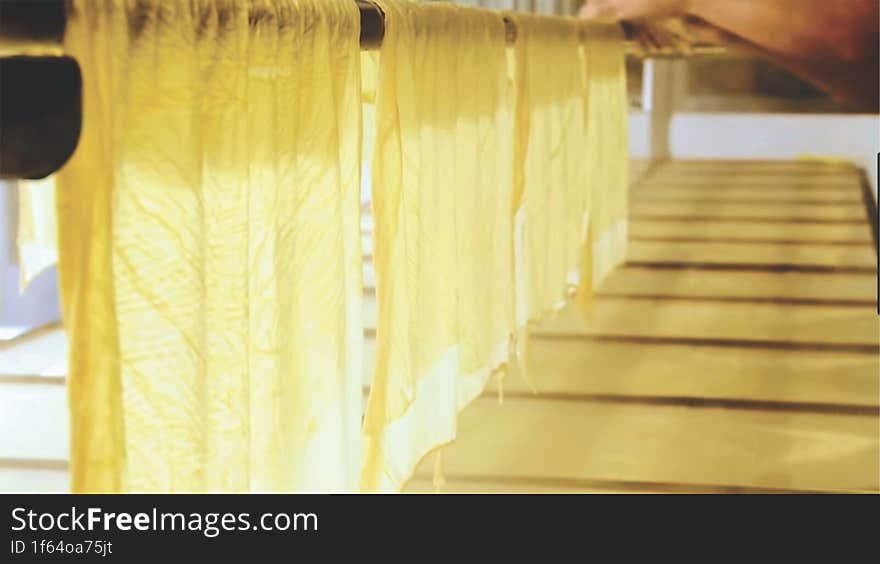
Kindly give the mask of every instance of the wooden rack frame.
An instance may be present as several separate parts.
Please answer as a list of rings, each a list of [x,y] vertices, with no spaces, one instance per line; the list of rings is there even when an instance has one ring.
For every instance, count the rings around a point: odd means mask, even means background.
[[[42,178],[59,169],[72,154],[77,145],[81,126],[82,81],[78,64],[72,58],[61,56],[29,56],[15,53],[15,49],[6,49],[4,45],[47,45],[59,52],[66,22],[67,0],[1,0],[0,5],[0,122],[0,178]],[[360,42],[363,50],[377,49],[381,46],[385,31],[384,15],[377,5],[367,0],[355,0],[360,10],[361,30]],[[631,41],[630,53],[644,56],[682,56],[682,52],[674,46],[660,47],[647,52]],[[513,21],[505,17],[507,43],[516,42],[517,30]],[[711,46],[691,46],[686,54],[713,52]],[[632,39],[638,35],[638,27],[624,23],[624,31]]]

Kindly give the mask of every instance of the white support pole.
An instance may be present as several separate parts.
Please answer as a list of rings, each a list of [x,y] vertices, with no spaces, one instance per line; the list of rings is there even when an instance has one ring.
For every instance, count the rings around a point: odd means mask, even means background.
[[[643,87],[643,109],[650,119],[649,144],[649,158],[653,160],[665,160],[670,158],[670,132],[672,117],[686,94],[687,84],[687,68],[684,60],[670,60],[648,59],[644,64]]]

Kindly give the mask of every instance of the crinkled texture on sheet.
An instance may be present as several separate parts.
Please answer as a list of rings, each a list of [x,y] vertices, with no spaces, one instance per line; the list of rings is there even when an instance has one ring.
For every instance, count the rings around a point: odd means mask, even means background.
[[[515,22],[517,29],[513,68],[516,93],[516,120],[514,166],[514,199],[517,282],[517,323],[521,326],[540,321],[567,302],[570,289],[579,283],[590,203],[584,157],[587,149],[584,115],[585,87],[580,39],[583,23],[573,18],[542,17],[510,12],[508,16]]]
[[[493,369],[506,361],[509,338],[513,328],[513,302],[511,230],[512,120],[508,82],[504,23],[500,14],[445,4],[420,4],[403,0],[379,0],[386,17],[386,28],[378,68],[375,147],[372,161],[375,263],[378,307],[376,368],[365,421],[365,459],[362,486],[363,491],[398,491],[422,457],[432,449],[455,439],[457,412],[480,393]]]
[[[71,345],[69,384],[72,423],[71,468],[74,491],[343,491],[356,489],[359,472],[361,381],[361,268],[359,232],[360,93],[359,10],[351,0],[74,0],[69,18],[65,47],[79,60],[84,76],[84,129],[77,153],[59,175],[58,208],[62,302]]]
[[[611,271],[625,260],[627,250],[629,201],[628,100],[625,63],[625,43],[621,29],[615,25],[591,24],[585,28],[584,48],[587,84],[585,111],[587,139],[586,160],[586,174],[590,184],[591,198],[589,232],[590,241],[583,265],[592,272],[582,280],[582,299],[600,285]]]
[[[58,256],[55,190],[55,175],[39,180],[21,180],[17,181],[18,193],[18,227],[17,240],[20,275],[20,291],[24,292],[28,285],[43,272],[57,264]]]

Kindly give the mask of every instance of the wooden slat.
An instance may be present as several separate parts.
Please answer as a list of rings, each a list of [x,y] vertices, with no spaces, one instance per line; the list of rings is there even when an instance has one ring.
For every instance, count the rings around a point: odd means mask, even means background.
[[[862,194],[856,189],[844,191],[834,188],[798,188],[781,185],[777,186],[729,186],[718,189],[708,186],[695,184],[687,185],[655,182],[642,184],[632,188],[632,202],[655,198],[674,198],[686,200],[691,198],[702,199],[733,200],[762,200],[783,202],[814,201],[857,203],[862,203]]]
[[[535,337],[547,336],[577,338],[601,335],[674,339],[743,341],[742,346],[752,348],[765,342],[766,347],[804,349],[875,352],[880,346],[880,335],[876,311],[869,307],[796,305],[769,303],[731,303],[672,301],[660,299],[652,299],[635,303],[628,300],[596,300],[587,323],[576,307],[569,307],[534,330]],[[364,301],[364,324],[367,329],[376,329],[376,299],[368,295]]]
[[[630,237],[686,237],[732,239],[736,238],[755,239],[768,239],[780,241],[795,241],[799,240],[816,241],[856,241],[872,244],[871,233],[867,224],[829,224],[817,226],[809,224],[755,223],[747,225],[711,221],[689,222],[634,220],[630,222]]]
[[[722,166],[699,166],[679,167],[666,165],[657,169],[657,174],[676,176],[734,177],[759,175],[764,176],[781,176],[797,178],[809,175],[824,178],[852,179],[858,175],[857,169],[850,167],[844,167],[833,169],[821,166],[805,166],[801,165],[783,166],[740,166],[736,165]]]
[[[531,341],[528,352],[529,380],[535,387],[537,400],[546,395],[572,399],[607,396],[606,400],[617,398],[671,398],[670,403],[688,403],[687,399],[724,401],[703,402],[734,409],[757,409],[771,411],[822,411],[832,413],[874,413],[880,402],[880,362],[877,355],[839,352],[789,351],[672,345],[614,342],[587,342],[538,339]],[[514,373],[502,381],[505,394],[533,392],[530,385]],[[490,394],[497,390],[497,380],[491,379],[488,389]]]
[[[876,266],[876,256],[872,247],[805,245],[789,246],[740,243],[709,243],[653,241],[635,241],[630,243],[628,254],[628,261],[680,262],[726,264],[770,264],[819,265],[833,267],[868,267],[869,271]]]
[[[790,208],[803,208],[808,209],[834,207],[864,209],[864,200],[856,194],[836,196],[832,194],[827,194],[823,197],[803,193],[783,196],[758,190],[746,196],[730,194],[725,191],[711,191],[704,188],[690,189],[685,188],[680,190],[662,189],[653,189],[634,192],[633,199],[639,204],[668,204],[697,203],[703,205],[731,204],[735,205],[782,206]]]
[[[630,176],[631,180],[635,180],[643,173],[652,168],[653,164],[652,160],[648,159],[631,159],[629,168]]]
[[[876,355],[880,349],[880,333],[875,311],[868,307],[858,308],[843,306],[815,307],[811,305],[794,305],[671,301],[656,299],[636,303],[626,300],[596,300],[587,323],[576,307],[569,307],[534,330],[533,338],[583,340],[595,340],[596,336],[641,338],[645,343],[649,340],[674,341],[706,341],[705,345],[732,346],[755,348],[861,352]],[[374,297],[367,297],[364,306],[365,327],[376,329],[376,305]]]
[[[32,326],[16,325],[0,325],[0,350],[9,342],[13,342],[33,330]]]
[[[364,287],[372,291],[375,289],[376,282],[375,275],[375,270],[374,265],[371,258],[367,260],[364,260],[363,267],[363,274],[364,276],[363,281]]]
[[[468,476],[457,475],[453,478],[448,478],[440,488],[435,488],[432,480],[424,477],[416,476],[405,485],[404,493],[413,494],[598,494],[669,494],[692,493],[720,494],[725,493],[788,493],[796,490],[770,488],[738,487],[710,485],[688,485],[651,482],[628,482],[616,480],[572,480],[550,479],[541,476],[535,477],[526,477]]]
[[[655,451],[663,445],[688,444],[689,440],[704,440],[701,457],[716,462],[718,458],[725,458],[715,466],[703,464],[700,470],[705,473],[697,483],[715,483],[737,485],[717,472],[733,459],[738,459],[741,466],[752,458],[731,452],[731,440],[743,441],[745,436],[768,436],[770,441],[792,436],[800,447],[777,445],[780,451],[773,453],[778,462],[781,453],[806,456],[810,448],[823,449],[833,445],[839,450],[841,441],[854,442],[852,437],[838,435],[841,420],[846,420],[845,428],[860,418],[791,413],[770,415],[747,412],[729,412],[650,406],[585,404],[575,403],[576,408],[564,402],[537,401],[541,404],[527,411],[542,421],[525,421],[526,426],[534,424],[531,438],[542,437],[540,447],[547,457],[546,438],[558,436],[560,430],[552,419],[560,412],[607,413],[611,410],[622,410],[622,414],[611,421],[585,421],[574,427],[587,431],[583,443],[563,445],[554,443],[550,452],[551,465],[537,469],[516,465],[518,475],[536,475],[570,479],[597,479],[681,482],[683,478],[667,471],[665,478],[652,471],[652,463],[659,463],[668,457],[665,466],[682,470],[696,461],[686,456],[687,447],[661,454]],[[5,417],[15,418],[15,429],[29,428],[33,433],[16,441],[3,441],[2,457],[55,460],[66,456],[66,433],[66,412],[63,391],[56,387],[37,389],[34,385],[12,390],[10,386],[1,386],[0,401]],[[593,442],[593,430],[599,427],[616,437],[637,460],[646,449],[653,457],[638,475],[615,474],[615,468],[598,477],[592,472],[579,473],[556,468],[552,464],[562,451],[568,451],[572,457],[603,459],[605,455]],[[472,419],[482,427],[491,426],[500,431],[506,429],[513,434],[512,443],[485,442],[477,459],[491,461],[499,452],[514,446],[520,456],[528,456],[529,437],[518,436],[522,427],[499,418],[500,412],[476,414]],[[803,469],[793,462],[783,469],[803,483],[783,483],[739,480],[741,486],[816,488],[831,487],[861,489],[867,486],[857,483],[846,483],[820,462],[819,466],[825,471],[813,472],[817,477],[834,483],[810,482]],[[822,422],[808,429],[788,428],[793,420],[813,421],[818,416]],[[812,433],[823,436],[830,445],[808,445],[803,436]],[[462,432],[456,450],[473,436],[466,418],[461,425]],[[866,456],[852,460],[851,475],[866,467]],[[718,431],[708,424],[721,417],[718,413],[728,413],[720,424],[722,437],[712,437]],[[498,474],[492,466],[468,469],[471,474]],[[447,456],[447,471],[451,473],[458,471],[454,464],[455,458]],[[504,408],[530,402],[507,398]],[[639,467],[635,460],[621,462],[624,466]],[[479,400],[478,405],[494,406],[494,401]],[[14,437],[6,429],[2,429],[3,437]],[[713,413],[708,422],[701,413]],[[644,441],[638,440],[644,435],[638,429],[647,432]],[[667,422],[664,414],[675,415]],[[635,431],[627,422],[637,424]],[[573,441],[573,437],[563,437],[567,441]],[[744,464],[757,472],[752,464]],[[756,418],[760,424],[753,428]],[[562,426],[569,429],[572,422]],[[649,413],[638,413],[646,408]]]
[[[775,205],[733,202],[692,201],[675,202],[636,201],[631,204],[632,216],[679,217],[683,216],[698,217],[763,218],[778,219],[796,218],[806,220],[850,220],[862,223],[867,219],[862,205],[834,205],[818,206],[793,204],[789,205]]]
[[[538,338],[530,343],[528,357],[530,380],[539,394],[553,394],[573,397],[609,395],[660,398],[727,399],[730,407],[747,409],[755,407],[743,402],[771,402],[814,405],[756,406],[762,409],[786,409],[834,412],[865,412],[862,408],[880,405],[879,355],[854,352],[760,349],[733,347],[633,342],[600,342]],[[371,384],[375,354],[375,339],[365,339],[363,383],[366,387]],[[531,386],[516,374],[509,374],[502,383],[507,393],[532,392]],[[489,395],[497,391],[497,380],[492,378],[487,388]]]
[[[365,387],[369,387],[371,385],[374,371],[374,366],[376,351],[376,339],[374,334],[366,337],[365,338],[363,346],[363,356],[364,360],[363,367],[363,377],[362,382]]]
[[[755,245],[751,243],[716,243],[700,240],[673,241],[652,238],[631,242],[632,267],[625,265],[612,273],[601,289],[604,294],[640,296],[659,295],[680,298],[742,298],[735,301],[756,301],[797,302],[838,303],[857,305],[870,305],[876,302],[876,278],[871,267],[877,262],[868,245],[798,244],[792,254],[783,240],[779,245]],[[666,248],[660,258],[672,264],[680,264],[683,268],[638,268],[644,259],[654,259],[645,251],[655,246]],[[367,296],[375,296],[375,279],[371,262],[365,259],[364,290]],[[772,272],[782,261],[794,258],[802,258],[792,262],[788,271]],[[809,272],[809,265],[818,265],[820,270],[842,268],[841,272]],[[724,255],[711,255],[712,250],[733,249]],[[704,268],[708,264],[729,265],[731,268]],[[693,270],[686,267],[690,264],[697,265]],[[797,272],[797,264],[806,267]],[[852,267],[860,272],[847,272]]]
[[[876,279],[874,275],[842,274],[833,275],[792,272],[783,274],[759,272],[739,272],[735,273],[714,271],[678,270],[652,270],[632,268],[620,268],[611,274],[600,289],[600,293],[619,295],[642,296],[660,295],[682,297],[713,298],[798,299],[822,301],[848,300],[858,302],[873,302],[876,298]]]
[[[848,162],[834,162],[815,160],[773,160],[741,159],[676,159],[661,163],[664,168],[676,170],[704,170],[718,174],[726,172],[744,170],[783,170],[787,171],[812,170],[830,173],[851,172],[855,168],[853,164]]]
[[[547,480],[600,480],[821,490],[878,490],[878,458],[880,451],[879,431],[876,417],[781,413],[747,412],[660,406],[592,404],[572,402],[508,399],[501,405],[490,399],[481,399],[465,410],[460,420],[458,441],[444,451],[445,472],[452,480],[458,475],[496,476],[500,480],[540,476]],[[420,466],[417,475],[424,480],[430,475],[434,456],[428,456]]]
[[[738,180],[744,178],[758,177],[771,179],[775,182],[795,182],[806,179],[816,179],[820,181],[832,181],[837,182],[852,181],[859,177],[859,170],[853,167],[830,170],[824,167],[802,167],[798,166],[782,167],[773,167],[739,166],[735,165],[704,167],[676,167],[667,165],[654,166],[652,177],[666,176],[680,178],[702,178],[710,180]]]
[[[765,176],[801,178],[806,176],[810,176],[828,179],[832,178],[852,180],[858,176],[858,170],[851,168],[844,168],[829,171],[822,167],[805,167],[801,166],[783,167],[742,166],[726,167],[666,167],[655,168],[656,175],[683,177],[699,177],[736,178],[742,176]]]
[[[367,329],[371,329],[375,331],[377,328],[376,319],[377,321],[377,304],[375,295],[365,295],[364,299],[363,310],[364,318],[363,316],[364,326]]]
[[[0,384],[0,459],[66,460],[68,456],[68,411],[66,389],[62,386],[43,384]]]
[[[593,309],[589,323],[584,322],[579,312],[573,307],[565,309],[555,318],[543,324],[535,331],[535,335],[573,336],[608,335],[636,336],[671,339],[710,339],[765,343],[793,343],[807,348],[824,348],[816,345],[859,345],[855,347],[835,347],[841,350],[864,350],[876,354],[880,341],[880,330],[875,312],[867,308],[835,307],[821,307],[766,304],[688,303],[684,302],[648,301],[634,305],[626,301],[598,300]],[[834,350],[833,346],[824,349]]]
[[[768,162],[732,160],[726,161],[693,161],[689,162],[676,160],[659,163],[656,169],[658,173],[681,174],[697,174],[720,177],[737,176],[747,174],[778,174],[795,177],[807,174],[845,178],[858,174],[858,168],[851,163],[837,163],[798,161],[786,161]]]
[[[20,468],[3,468],[0,460],[0,492],[5,493],[69,493],[69,476],[67,471],[61,470],[51,470]]]
[[[504,483],[494,477],[490,477],[482,479],[450,479],[439,489],[435,488],[432,479],[416,477],[407,482],[403,493],[416,494],[452,493],[461,494],[567,494],[590,493],[629,493],[620,488],[612,488],[604,489],[595,486],[591,487],[585,485],[581,487],[573,486],[566,484],[549,484],[540,480],[515,480]]]
[[[0,340],[0,353],[10,348],[19,347],[23,344],[42,338],[47,334],[55,333],[61,327],[61,323],[50,323],[35,327],[13,327],[10,332],[13,336]]]
[[[778,494],[791,493],[815,493],[810,490],[799,490],[788,488],[764,488],[753,486],[731,486],[727,485],[663,483],[654,481],[642,482],[615,480],[588,480],[517,476],[456,475],[445,479],[444,484],[438,488],[434,486],[433,481],[423,476],[414,476],[405,486],[403,492],[409,494],[695,494],[723,494],[768,493]]]
[[[841,179],[835,176],[825,177],[810,175],[806,175],[796,178],[790,178],[785,175],[752,175],[717,177],[686,176],[655,173],[644,181],[645,190],[651,187],[701,187],[707,190],[723,190],[737,188],[759,188],[767,190],[786,189],[798,189],[806,191],[819,190],[834,190],[841,194],[861,190],[857,177],[850,179]]]
[[[0,379],[7,376],[20,375],[54,377],[66,374],[67,348],[66,340],[63,329],[56,325],[38,331],[16,340],[0,351]]]

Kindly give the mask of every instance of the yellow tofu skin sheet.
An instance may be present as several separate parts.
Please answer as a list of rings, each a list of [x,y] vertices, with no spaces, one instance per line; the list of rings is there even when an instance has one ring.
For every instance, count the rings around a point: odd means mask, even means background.
[[[517,39],[513,50],[515,95],[514,213],[517,280],[517,324],[521,327],[538,322],[564,306],[568,299],[570,289],[578,285],[590,203],[585,171],[586,134],[584,128],[584,96],[583,58],[580,40],[582,24],[575,19],[542,17],[516,13],[507,13],[517,27]]]
[[[385,16],[385,34],[380,51],[361,53],[358,4],[349,0],[71,0],[64,49],[82,65],[84,127],[76,154],[55,177],[56,191],[30,184],[23,190],[20,247],[28,278],[51,262],[56,219],[62,308],[70,345],[71,477],[74,492],[209,492],[400,491],[426,453],[455,440],[457,415],[512,357],[523,368],[528,327],[563,308],[577,288],[585,307],[603,278],[625,258],[627,231],[627,106],[623,38],[617,26],[404,0],[375,0]],[[360,190],[362,153],[370,160],[377,311],[375,365],[363,423],[362,353],[364,336]],[[507,45],[504,16],[517,26],[517,42]]]
[[[617,25],[587,24],[584,31],[584,58],[586,83],[585,102],[585,126],[587,138],[585,149],[585,173],[590,189],[589,241],[583,263],[587,275],[582,276],[580,299],[588,298],[593,289],[598,288],[610,272],[625,260],[628,240],[629,192],[628,106],[625,63],[626,49],[622,30]]]
[[[28,285],[44,271],[56,265],[58,260],[55,184],[56,179],[53,175],[39,180],[21,180],[17,181],[18,195],[18,218],[17,241],[20,275],[20,291],[24,292]]]
[[[84,128],[78,152],[59,174],[57,198],[63,314],[71,345],[69,389],[72,422],[71,467],[74,492],[160,491],[349,491],[357,488],[360,455],[361,267],[359,231],[360,131],[359,16],[356,4],[348,0],[145,0],[140,2],[77,0],[72,3],[65,42],[67,51],[79,60],[84,76]]]
[[[455,438],[457,413],[481,392],[492,370],[506,361],[513,322],[513,288],[511,228],[512,160],[510,95],[508,86],[504,20],[499,14],[451,5],[379,0],[386,17],[386,30],[378,64],[375,148],[372,161],[378,315],[375,372],[365,420],[363,491],[399,491],[425,453]]]

